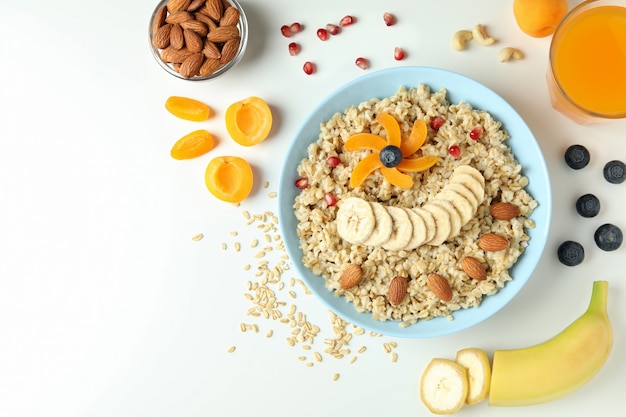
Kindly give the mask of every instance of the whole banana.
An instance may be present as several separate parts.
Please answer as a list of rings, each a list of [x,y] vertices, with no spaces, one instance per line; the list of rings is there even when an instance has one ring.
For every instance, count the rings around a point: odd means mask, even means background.
[[[554,337],[537,345],[521,349],[495,351],[493,358],[489,405],[494,406],[512,406],[529,405],[546,402],[567,395],[585,384],[601,369],[609,355],[613,344],[613,335],[606,308],[608,291],[608,281],[594,281],[589,307],[585,313]]]

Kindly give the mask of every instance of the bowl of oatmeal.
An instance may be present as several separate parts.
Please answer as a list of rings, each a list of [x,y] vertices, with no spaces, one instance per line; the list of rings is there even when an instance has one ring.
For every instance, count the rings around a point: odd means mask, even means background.
[[[504,307],[530,279],[546,244],[551,214],[551,192],[547,168],[541,151],[529,127],[507,102],[482,84],[454,72],[424,67],[400,67],[375,72],[354,80],[335,91],[315,108],[296,134],[287,153],[280,180],[279,211],[281,230],[291,262],[307,286],[330,310],[347,321],[374,332],[399,337],[423,338],[450,334],[476,325]]]

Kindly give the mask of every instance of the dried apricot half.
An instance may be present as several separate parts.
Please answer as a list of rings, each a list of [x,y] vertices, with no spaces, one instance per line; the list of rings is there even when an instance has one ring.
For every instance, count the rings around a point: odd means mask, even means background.
[[[187,134],[178,140],[171,149],[171,155],[174,159],[181,160],[194,158],[202,155],[214,148],[217,142],[214,136],[206,130],[200,129]]]
[[[265,140],[269,134],[272,126],[272,114],[269,105],[260,97],[252,96],[245,99],[235,102],[228,107],[225,114],[226,126],[228,132],[232,139],[241,145],[246,146],[253,146]]]
[[[186,97],[176,96],[170,96],[165,103],[165,108],[173,115],[182,119],[192,121],[204,121],[210,116],[211,110],[208,105],[200,101]]]
[[[214,196],[223,201],[234,203],[240,202],[246,198],[252,190],[253,182],[253,172],[251,167],[245,159],[235,156],[219,156],[211,160],[208,165],[205,174],[205,182],[208,189]]]

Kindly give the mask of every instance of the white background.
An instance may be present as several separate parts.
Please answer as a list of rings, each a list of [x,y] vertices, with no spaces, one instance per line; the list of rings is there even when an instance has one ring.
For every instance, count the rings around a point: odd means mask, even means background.
[[[0,416],[4,417],[319,416],[361,415],[428,416],[418,397],[419,375],[432,356],[452,357],[459,348],[475,346],[487,349],[522,347],[550,338],[581,314],[587,306],[593,279],[610,280],[609,310],[615,334],[614,350],[599,375],[575,394],[554,402],[529,408],[497,409],[484,403],[461,410],[465,416],[621,416],[626,372],[624,357],[624,248],[604,253],[593,244],[593,232],[600,223],[613,222],[626,231],[624,186],[609,185],[602,177],[602,167],[609,159],[626,159],[625,121],[581,127],[551,109],[544,79],[550,38],[536,39],[523,35],[514,22],[511,0],[335,1],[241,0],[249,18],[250,36],[247,54],[233,72],[213,82],[187,82],[168,75],[155,63],[148,46],[148,20],[157,2],[144,0],[99,2],[63,0],[0,1],[0,107]],[[340,361],[323,353],[325,339],[334,336],[327,310],[312,296],[287,283],[294,271],[284,273],[285,289],[276,293],[279,299],[296,307],[322,330],[310,352],[285,342],[291,328],[278,322],[247,317],[246,282],[258,280],[254,275],[258,261],[248,243],[263,236],[240,213],[277,212],[277,200],[267,196],[277,188],[283,157],[291,139],[308,113],[335,88],[365,73],[353,64],[357,56],[369,57],[372,71],[400,65],[434,66],[458,72],[484,83],[511,103],[531,127],[547,159],[553,190],[553,220],[546,251],[530,281],[512,302],[488,321],[455,335],[419,341],[357,335],[349,345],[352,353]],[[204,186],[204,170],[212,156],[227,154],[245,157],[255,168],[256,186],[251,197],[238,208],[215,199]],[[275,122],[270,138],[254,148],[242,148],[227,137],[223,117],[228,104],[252,95],[263,97],[272,107]],[[168,154],[176,139],[197,128],[206,128],[220,139],[212,153],[190,161],[174,161]],[[170,95],[190,96],[210,104],[216,114],[206,122],[194,123],[174,118],[163,107]],[[453,32],[483,23],[500,43],[488,49],[474,45],[460,54],[449,46]],[[562,266],[556,259],[556,246],[565,239],[579,240],[586,248],[586,261],[575,269]],[[592,163],[582,171],[572,171],[563,162],[563,150],[572,143],[582,143],[591,150]],[[359,22],[324,44],[316,38],[314,29],[352,13]],[[602,213],[593,220],[577,216],[573,203],[579,195],[593,191],[602,200]],[[295,39],[304,47],[299,57],[290,56],[279,26],[298,21],[306,27]],[[521,48],[526,59],[503,64],[496,59],[501,46]],[[318,73],[307,77],[300,68],[307,58],[317,63]],[[397,15],[398,25],[388,28],[381,21],[385,10]],[[407,49],[408,58],[398,63],[391,57],[395,45]],[[382,345],[397,342],[395,364]],[[239,331],[241,323],[258,324],[259,333]],[[312,358],[315,351],[324,355],[321,364]],[[267,259],[274,264],[281,254],[275,252]],[[233,249],[236,240],[243,245],[240,253]],[[199,232],[204,240],[191,240]]]

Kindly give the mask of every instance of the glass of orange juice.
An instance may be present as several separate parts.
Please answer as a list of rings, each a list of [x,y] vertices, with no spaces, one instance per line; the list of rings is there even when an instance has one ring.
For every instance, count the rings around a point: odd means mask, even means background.
[[[576,122],[583,124],[626,117],[626,0],[587,0],[572,9],[559,25],[553,36],[550,48],[550,63],[547,76],[548,86],[553,107]]]

